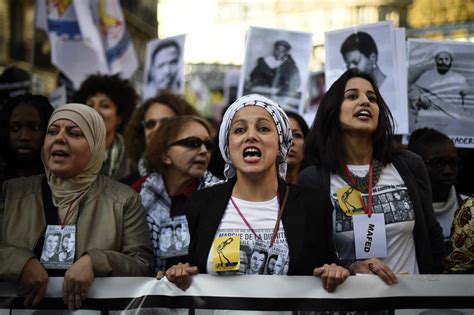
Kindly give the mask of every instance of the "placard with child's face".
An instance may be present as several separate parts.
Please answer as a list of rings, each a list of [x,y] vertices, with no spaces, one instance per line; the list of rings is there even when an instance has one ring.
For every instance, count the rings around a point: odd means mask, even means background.
[[[143,99],[147,99],[155,96],[164,91],[168,91],[177,94],[184,94],[184,63],[183,52],[185,40],[185,35],[179,35],[160,40],[156,39],[148,42],[147,47],[146,59],[144,72],[143,89]]]
[[[427,127],[433,128],[451,137],[457,147],[474,147],[474,64],[472,60],[474,53],[474,44],[448,41],[436,41],[420,39],[408,39],[408,91],[410,132],[420,128]]]
[[[395,34],[395,30],[392,22],[382,22],[368,25],[361,25],[329,32],[325,32],[326,65],[325,63],[326,87],[327,90],[348,68],[356,68],[371,75],[373,78],[382,96],[390,109],[395,121],[396,127],[396,133],[406,133],[408,129],[406,122],[407,118],[406,111],[406,101],[404,101],[406,93],[401,90],[400,80],[406,80],[406,77],[399,77],[403,74],[396,69],[401,67],[405,67],[405,61],[401,58],[400,54],[404,49],[404,39],[399,43]]]
[[[304,101],[307,91],[307,82],[309,74],[309,66],[312,49],[312,33],[298,32],[285,30],[254,27],[250,27],[248,34],[245,58],[244,64],[242,68],[238,91],[238,98],[243,95],[255,93],[264,95],[274,100],[278,103],[286,110],[298,111],[303,112]]]

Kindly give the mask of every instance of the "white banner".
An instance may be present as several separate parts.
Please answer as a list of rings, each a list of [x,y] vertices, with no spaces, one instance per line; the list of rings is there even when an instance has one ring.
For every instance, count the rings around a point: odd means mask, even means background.
[[[134,278],[96,278],[82,309],[88,310],[115,311],[136,309],[132,314],[150,314],[149,310],[166,308],[179,309],[205,309],[207,314],[210,309],[276,311],[300,310],[305,311],[325,310],[340,311],[393,309],[443,309],[434,314],[446,314],[446,309],[464,309],[459,314],[471,314],[474,309],[474,275],[399,275],[399,283],[389,287],[376,276],[368,275],[359,275],[350,277],[332,293],[326,292],[322,287],[320,278],[305,276],[228,276],[196,275],[191,286],[187,291],[182,291],[166,279],[159,281],[153,278],[138,277]],[[41,303],[40,310],[66,310],[62,300],[62,278],[50,278],[45,300]],[[26,314],[22,309],[23,298],[16,297],[16,286],[0,282],[0,309],[17,309],[14,314]]]

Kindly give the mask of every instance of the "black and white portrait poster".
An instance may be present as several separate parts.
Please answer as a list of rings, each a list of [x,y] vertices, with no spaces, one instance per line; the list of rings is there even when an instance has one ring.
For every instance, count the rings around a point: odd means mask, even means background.
[[[438,41],[415,39],[408,39],[408,91],[410,132],[423,127],[430,127],[448,135],[454,142],[457,147],[474,147],[474,44],[466,42]]]
[[[395,130],[397,134],[404,134],[408,133],[406,98],[401,90],[399,82],[406,79],[406,77],[400,78],[398,68],[405,67],[405,61],[401,65],[397,53],[397,44],[395,32],[392,22],[382,22],[366,25],[360,25],[353,27],[338,30],[325,33],[325,40],[326,62],[325,66],[326,84],[326,90],[349,68],[356,68],[372,75],[385,101],[388,105],[395,120]]]
[[[306,99],[305,106],[303,112],[303,117],[309,126],[311,126],[314,120],[320,103],[326,91],[325,82],[325,76],[324,71],[320,70],[322,71],[311,72],[308,82],[308,98]]]
[[[143,100],[156,96],[163,91],[169,91],[176,94],[184,94],[184,57],[183,53],[185,41],[185,34],[163,39],[156,39],[148,42],[147,44],[143,86]]]
[[[247,41],[245,59],[240,78],[238,93],[238,97],[248,94],[255,93],[267,96],[280,104],[285,110],[289,110],[303,112],[305,94],[307,93],[307,82],[309,75],[309,67],[312,50],[312,33],[254,27],[250,27],[248,34]]]
[[[63,227],[59,225],[48,225],[45,234],[45,238],[40,261],[46,269],[67,269],[73,264],[75,256],[76,230],[76,225],[67,225]]]
[[[224,78],[223,88],[224,100],[224,106],[226,106],[232,104],[237,98],[237,94],[240,76],[241,70],[239,69],[234,69],[236,70],[231,70],[226,72]]]

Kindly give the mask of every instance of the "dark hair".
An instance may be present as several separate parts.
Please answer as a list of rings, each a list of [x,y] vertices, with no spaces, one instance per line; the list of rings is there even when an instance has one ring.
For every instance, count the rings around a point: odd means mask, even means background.
[[[180,55],[181,49],[177,42],[173,40],[163,40],[159,42],[152,52],[150,60],[152,64],[154,60],[159,51],[160,51],[166,48],[172,47],[176,48],[178,56]],[[148,74],[148,81],[152,81],[152,76],[151,78],[152,69]],[[151,66],[150,69],[152,68]]]
[[[34,95],[29,93],[10,98],[4,103],[0,113],[0,150],[7,162],[14,159],[13,153],[10,149],[9,130],[11,116],[15,108],[20,105],[31,105],[38,111],[41,124],[40,128],[44,136],[47,128],[47,124],[51,115],[54,110],[49,101],[46,97],[39,95]]]
[[[96,74],[88,77],[81,85],[74,98],[76,102],[85,104],[88,98],[97,94],[98,93],[102,93],[108,96],[117,107],[117,112],[121,119],[121,123],[117,130],[121,132],[126,125],[135,108],[138,101],[138,94],[128,80],[121,79],[118,74],[116,75],[104,75]]]
[[[341,46],[340,51],[343,56],[350,51],[357,50],[361,52],[365,56],[368,58],[373,52],[377,57],[378,53],[378,50],[375,42],[371,35],[365,32],[358,32],[352,34],[345,39]]]
[[[176,116],[187,115],[200,116],[199,112],[181,96],[167,92],[165,92],[157,96],[149,99],[135,111],[126,128],[124,138],[126,151],[130,159],[136,163],[137,163],[142,156],[145,150],[144,128],[141,122],[144,118],[147,111],[153,104],[158,103],[168,106],[175,114]]]
[[[303,134],[303,135],[305,139],[309,131],[309,128],[306,122],[303,117],[295,112],[289,111],[285,111],[285,112],[289,118],[292,118],[296,120]]]
[[[209,134],[211,133],[210,127],[207,121],[199,116],[184,115],[182,116],[177,116],[164,119],[158,128],[154,133],[149,146],[145,152],[144,157],[147,162],[147,170],[149,174],[156,171],[161,173],[167,166],[163,163],[162,158],[163,155],[168,149],[169,144],[175,141],[178,135],[189,123],[194,122],[200,123],[201,125],[205,127]]]
[[[26,71],[14,65],[8,65],[0,75],[0,109],[1,107],[1,103],[13,97],[27,93],[31,91],[31,80],[30,74]]]
[[[451,139],[446,135],[434,129],[430,128],[421,128],[412,132],[409,139],[408,148],[411,151],[416,153],[421,156],[423,156],[428,148],[436,144],[450,144],[454,145]]]
[[[274,47],[281,46],[285,47],[288,50],[292,49],[291,48],[291,46],[287,41],[283,40],[279,40],[274,43]]]
[[[378,125],[375,131],[372,135],[373,141],[374,158],[385,164],[391,162],[392,150],[391,146],[393,135],[393,119],[389,109],[382,97],[372,76],[357,69],[353,68],[348,70],[335,81],[323,97],[319,106],[315,119],[306,139],[305,146],[305,158],[306,166],[314,164],[321,164],[329,168],[332,172],[337,173],[341,171],[345,162],[344,159],[345,151],[342,140],[342,130],[340,124],[340,111],[344,96],[345,86],[350,79],[358,77],[366,80],[370,82],[376,95],[379,108],[379,118]]]

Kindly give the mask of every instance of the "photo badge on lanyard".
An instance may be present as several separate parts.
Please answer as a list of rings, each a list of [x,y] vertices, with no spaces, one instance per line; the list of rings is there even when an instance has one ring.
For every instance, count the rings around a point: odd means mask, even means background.
[[[238,271],[240,267],[240,236],[223,236],[215,238],[213,244],[213,250],[212,261],[213,269],[216,273],[221,272],[234,271]]]
[[[181,216],[177,216],[172,218],[168,218],[160,220],[160,224],[158,240],[159,246],[158,251],[158,255],[161,259],[187,255],[190,241],[190,236],[188,227],[188,223],[185,215]]]
[[[63,226],[59,225],[47,225],[42,252],[40,259],[41,264],[47,269],[67,269],[74,263],[76,236],[76,225],[67,225]]]

